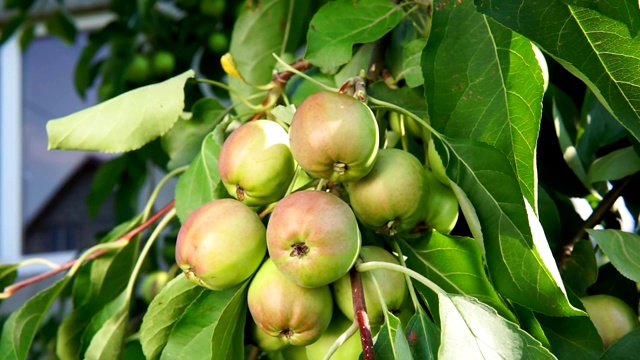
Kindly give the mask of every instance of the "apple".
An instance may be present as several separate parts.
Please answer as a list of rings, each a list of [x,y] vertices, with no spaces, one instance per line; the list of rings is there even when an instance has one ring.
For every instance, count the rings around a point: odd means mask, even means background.
[[[629,305],[620,299],[610,295],[600,294],[582,297],[581,300],[590,318],[602,339],[604,348],[608,347],[626,334],[639,327],[640,323],[637,315]]]

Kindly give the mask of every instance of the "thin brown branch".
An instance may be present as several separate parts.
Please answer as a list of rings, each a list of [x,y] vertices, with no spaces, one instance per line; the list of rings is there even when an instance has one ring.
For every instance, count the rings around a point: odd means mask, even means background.
[[[7,294],[13,294],[23,288],[53,276],[69,269],[76,263],[78,259],[73,259],[62,264],[57,268],[29,278],[14,284],[5,288],[4,293]],[[121,242],[127,242],[150,226],[166,213],[173,208],[175,201],[174,199],[150,217],[147,221],[133,229],[118,239],[113,241],[114,243]],[[108,250],[105,249],[97,251],[86,258],[86,261],[89,261],[105,254]]]
[[[591,229],[600,223],[605,215],[620,196],[622,192],[629,184],[634,176],[628,176],[618,183],[609,191],[580,228],[567,244],[563,246],[561,251],[557,255],[556,259],[559,269],[562,269],[566,261],[571,255],[574,247],[579,241],[583,239],[586,234],[586,229]]]
[[[366,360],[371,360],[375,359],[371,329],[366,308],[362,283],[361,273],[355,270],[355,265],[350,274],[353,303],[355,316],[358,322],[364,358]]]

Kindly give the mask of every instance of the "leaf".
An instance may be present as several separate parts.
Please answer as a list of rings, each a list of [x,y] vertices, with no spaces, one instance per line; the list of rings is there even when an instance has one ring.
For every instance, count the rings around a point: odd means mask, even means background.
[[[623,0],[563,0],[566,4],[585,7],[595,10],[606,16],[624,23],[628,27],[631,34],[634,38],[636,36],[640,27],[640,11],[638,7],[639,5],[631,1]]]
[[[566,285],[578,296],[583,296],[587,295],[587,288],[596,283],[598,272],[598,266],[594,250],[591,242],[586,239],[575,244],[571,256],[567,258],[563,267],[562,277]]]
[[[184,73],[160,83],[147,86],[132,90],[115,98],[59,119],[50,120],[47,124],[47,131],[49,138],[49,149],[82,150],[110,152],[119,152],[135,150],[168,131],[175,123],[184,106],[184,85],[187,79],[194,76],[194,72],[190,69]]]
[[[627,334],[615,342],[604,352],[600,358],[600,360],[609,360],[630,359],[634,359],[637,357],[640,350],[640,329],[637,329]]]
[[[119,183],[123,174],[126,170],[126,162],[127,158],[124,156],[119,156],[102,163],[93,177],[91,189],[86,198],[87,210],[90,216],[94,218],[97,216],[101,207],[110,196],[112,196],[114,190]]]
[[[383,101],[388,102],[403,108],[424,119],[428,117],[428,110],[422,87],[413,89],[405,87],[393,90],[388,87],[382,80],[373,84],[367,88],[368,95]]]
[[[423,52],[421,64],[432,126],[438,131],[453,138],[478,140],[494,146],[505,153],[515,171],[522,192],[531,205],[537,206],[537,178],[535,156],[541,116],[544,82],[541,69],[530,41],[524,37],[516,34],[477,12],[471,1],[451,1],[435,7],[432,29],[427,45]]]
[[[209,201],[229,196],[220,179],[218,167],[218,156],[221,148],[214,138],[214,134],[209,134],[202,143],[202,148],[200,153],[193,161],[189,168],[179,179],[176,186],[175,206],[179,220],[184,221],[189,214],[200,206]]]
[[[138,242],[137,238],[131,241],[127,246],[112,253],[103,255],[84,265],[90,269],[87,282],[76,282],[81,274],[76,274],[74,285],[74,298],[78,299],[73,310],[63,319],[58,328],[56,339],[56,355],[61,359],[75,359],[80,358],[81,345],[84,331],[96,314],[106,305],[125,289],[137,254]],[[135,220],[131,223],[126,223],[116,227],[114,231],[123,234],[132,226],[139,222]]]
[[[33,40],[35,36],[35,24],[33,23],[27,23],[22,29],[20,35],[19,41],[20,45],[20,48],[24,53]]]
[[[422,75],[421,60],[422,52],[427,43],[427,38],[419,38],[408,43],[404,46],[403,53],[403,70],[401,75],[405,80],[408,86],[412,88],[422,85],[424,83],[424,79]]]
[[[403,19],[403,12],[401,7],[386,0],[368,0],[364,1],[343,0],[328,3],[318,10],[311,21],[307,36],[307,48],[304,58],[313,64],[322,68],[333,68],[348,62],[352,56],[352,45],[359,43],[364,43],[376,41],[387,33]]]
[[[22,11],[17,13],[11,17],[4,23],[2,28],[0,32],[0,45],[4,44],[7,40],[11,38],[12,36],[20,27],[27,19],[27,13]]]
[[[237,70],[248,83],[260,85],[268,83],[271,79],[273,69],[276,63],[273,53],[282,56],[286,49],[292,46],[296,46],[297,42],[293,35],[304,32],[304,25],[300,22],[305,20],[305,14],[310,7],[308,3],[286,0],[265,0],[259,2],[259,6],[249,7],[236,19],[230,41],[230,52],[233,57]],[[254,95],[258,96],[258,100],[248,100],[254,104],[258,105],[266,93],[264,90],[259,90],[233,77],[229,77],[229,86],[239,94],[230,93],[233,104],[239,104],[236,108],[236,114],[244,114],[252,110],[245,105],[240,103],[240,97],[247,99]],[[287,25],[289,25],[289,33],[286,33]]]
[[[553,355],[529,334],[520,329],[517,325],[498,316],[494,309],[476,300],[462,295],[452,295],[439,294],[439,302],[442,333],[441,338],[447,340],[442,342],[438,353],[439,359],[537,359],[556,359]]]
[[[120,357],[124,340],[124,327],[128,319],[128,313],[130,302],[129,295],[126,290],[119,293],[115,298],[100,309],[91,319],[83,334],[81,352],[85,354],[85,358],[96,359],[105,357],[105,350],[111,359]]]
[[[592,236],[605,253],[615,267],[626,277],[636,282],[640,282],[640,236],[634,234],[616,230],[595,230],[587,229],[586,231]]]
[[[347,81],[360,73],[360,71],[368,68],[374,48],[374,44],[368,43],[359,47],[355,52],[352,57],[335,75],[335,82],[332,86],[340,87]]]
[[[158,359],[169,337],[172,330],[176,323],[182,316],[185,310],[205,289],[188,280],[183,274],[180,274],[166,285],[150,304],[148,309],[144,316],[140,330],[140,338],[144,354],[148,360]]]
[[[640,67],[640,37],[632,38],[627,27],[623,24],[587,8],[570,6],[558,1],[551,1],[541,7],[537,2],[505,0],[475,0],[478,10],[507,27],[527,37],[560,63],[569,71],[587,84],[594,93],[624,127],[628,129],[636,139],[640,139],[640,104],[637,100],[640,96],[640,80],[631,69]]]
[[[376,336],[376,341],[374,345],[374,352],[377,357],[383,359],[413,359],[406,336],[405,335],[400,320],[390,312],[388,312],[384,324]]]
[[[248,281],[239,286],[222,291],[204,291],[185,311],[182,317],[175,323],[162,354],[161,359],[230,359],[234,356],[243,352],[243,332],[245,323],[246,307],[246,292]]]
[[[413,358],[418,359],[433,360],[437,359],[437,355],[440,344],[440,330],[426,314],[422,307],[418,307],[414,316],[409,321],[406,328],[405,333]]]
[[[510,163],[502,152],[489,145],[471,140],[444,138],[449,152],[449,162],[446,169],[448,177],[462,189],[474,207],[482,229],[481,237],[484,244],[489,273],[496,290],[510,300],[536,311],[557,316],[567,316],[584,315],[569,304],[557,269],[541,226],[530,206],[524,202],[517,178]]]
[[[204,98],[197,101],[192,108],[192,114],[190,118],[181,116],[173,128],[166,134],[162,136],[162,147],[170,158],[167,168],[170,170],[189,164],[199,152],[201,144],[207,134],[213,130],[222,120],[225,113],[225,109],[216,99],[210,98]]]
[[[625,148],[619,149],[612,152],[595,160],[591,165],[588,172],[588,178],[590,183],[594,183],[600,181],[608,181],[621,179],[627,176],[632,175],[640,170],[640,158],[631,145]]]
[[[428,236],[418,239],[411,239],[400,242],[403,249],[403,254],[407,257],[406,262],[407,266],[430,279],[447,292],[471,296],[493,307],[506,318],[517,321],[515,317],[503,303],[490,282],[484,270],[483,261],[475,240],[464,237],[452,237],[433,231]],[[416,283],[417,288],[425,288],[422,284]]]
[[[38,293],[25,302],[18,310],[14,311],[4,323],[0,340],[0,348],[2,351],[0,354],[0,359],[26,359],[36,334],[39,329],[41,323],[55,299],[57,298],[70,280],[70,276],[65,276],[50,287]]]
[[[68,44],[73,44],[75,41],[77,33],[77,30],[72,20],[65,11],[58,10],[48,17],[45,24],[48,32],[62,40]]]

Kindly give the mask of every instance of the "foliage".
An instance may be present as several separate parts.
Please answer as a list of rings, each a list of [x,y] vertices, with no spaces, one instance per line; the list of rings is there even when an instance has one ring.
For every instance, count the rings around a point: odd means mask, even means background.
[[[613,358],[638,353],[638,329],[605,350],[578,297],[606,292],[622,299],[637,312],[640,244],[637,228],[620,227],[624,210],[637,220],[640,214],[637,171],[640,167],[640,7],[625,0],[551,0],[544,2],[501,0],[347,0],[307,2],[284,0],[221,1],[217,0],[136,1],[112,0],[108,8],[116,15],[110,23],[92,32],[76,66],[74,82],[80,96],[97,86],[101,104],[47,123],[51,149],[123,152],[99,172],[88,200],[94,212],[112,191],[119,198],[118,225],[70,269],[63,278],[28,301],[5,320],[0,338],[0,357],[8,359],[34,357],[85,358],[287,358],[292,350],[262,351],[248,330],[253,323],[245,300],[251,279],[224,291],[211,291],[188,281],[174,263],[176,231],[170,231],[161,242],[153,244],[165,227],[175,230],[197,207],[211,200],[231,197],[222,181],[217,158],[229,133],[249,119],[268,118],[288,128],[295,107],[310,94],[325,89],[362,95],[377,118],[381,146],[409,151],[431,171],[437,172],[432,151],[442,160],[444,182],[460,203],[460,218],[450,235],[429,231],[393,236],[360,226],[363,245],[379,245],[395,253],[410,284],[412,317],[387,311],[384,324],[374,331],[374,352],[383,359],[462,358]],[[24,49],[34,37],[34,24],[42,19],[50,34],[71,43],[77,35],[73,14],[61,1],[47,15],[33,16],[39,1],[4,1],[10,17],[0,28],[0,42],[19,35]],[[142,212],[135,201],[149,164],[167,173],[166,180],[177,176],[175,204],[147,239],[126,235],[132,229],[145,229],[165,212],[151,218],[155,192]],[[135,284],[159,268],[170,273],[172,280],[147,304]],[[130,73],[137,55],[151,60],[159,52],[172,54],[176,61],[168,70]],[[298,171],[288,191],[325,186],[338,195],[342,190]],[[19,264],[0,265],[0,284],[10,296]],[[583,223],[573,203],[582,198],[594,213]],[[255,208],[266,225],[274,204]],[[58,313],[49,311],[57,299],[72,310]],[[374,271],[375,262],[354,265],[353,271]],[[228,49],[219,40],[223,34],[229,40]]]

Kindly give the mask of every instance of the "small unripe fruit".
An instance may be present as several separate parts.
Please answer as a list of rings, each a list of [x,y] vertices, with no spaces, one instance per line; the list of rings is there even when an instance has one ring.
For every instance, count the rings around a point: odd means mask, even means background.
[[[446,170],[444,166],[441,158],[437,152],[435,146],[434,140],[430,138],[428,146],[427,155],[430,170],[432,171],[436,179],[441,182],[444,186],[450,187],[449,179],[446,173]]]
[[[320,338],[315,342],[306,347],[306,352],[308,360],[322,360],[335,341],[340,336],[351,326],[352,322],[346,318],[341,313],[335,312],[328,328]],[[357,331],[345,341],[332,356],[331,359],[341,360],[358,359],[362,351],[361,341]]]
[[[167,51],[159,51],[154,55],[152,63],[154,72],[157,76],[164,77],[171,75],[175,68],[175,58],[173,54]]]
[[[247,298],[249,311],[255,322],[266,334],[276,338],[284,344],[301,346],[310,344],[317,340],[327,328],[332,317],[333,303],[331,292],[328,286],[323,286],[311,289],[299,286],[292,282],[280,272],[271,259],[267,259],[257,272],[249,287]]]
[[[278,268],[292,281],[301,286],[310,288],[327,285],[346,274],[356,261],[360,247],[361,239],[356,218],[349,206],[343,201],[332,194],[320,191],[310,190],[293,193],[281,200],[276,206],[269,220],[267,228],[267,242],[269,254]]]
[[[287,133],[281,126],[271,120],[256,120],[243,124],[226,139],[219,154],[218,165],[221,179],[229,194],[251,207],[258,207],[280,200],[286,192],[295,172],[295,163],[289,147],[289,142]]]
[[[617,297],[601,294],[600,295],[584,296],[581,300],[590,318],[602,339],[604,347],[606,348],[628,333],[637,328],[640,327],[640,323],[636,314],[632,308],[626,303]]]
[[[162,289],[166,285],[170,279],[168,272],[164,271],[156,271],[147,275],[142,282],[141,287],[141,296],[145,302],[150,303],[153,299]]]
[[[301,104],[294,115],[289,132],[293,156],[302,168],[314,177],[330,180],[337,183],[355,181],[367,175],[374,165],[379,144],[379,132],[376,120],[371,110],[363,103],[348,95],[330,92],[318,92],[306,98]]]
[[[206,203],[197,209],[186,218],[177,236],[176,249],[176,261],[178,265],[184,272],[187,278],[193,282],[213,290],[223,290],[239,284],[251,276],[259,266],[266,253],[266,229],[256,213],[239,201],[232,199],[220,199]]]
[[[452,189],[444,185],[436,179],[434,174],[428,169],[424,170],[427,181],[428,193],[424,208],[424,218],[425,226],[434,229],[443,234],[449,234],[456,225],[459,213],[459,205],[456,196]]]
[[[373,278],[375,278],[384,299],[387,309],[392,313],[400,311],[404,308],[405,300],[408,294],[408,290],[403,273],[385,269],[379,269],[362,273],[362,280],[366,307],[369,318],[370,324],[374,326],[384,324],[384,313]],[[350,277],[348,274],[331,285],[336,303],[344,315],[349,319],[353,319],[354,315]],[[364,262],[374,261],[378,261],[398,264],[397,259],[390,253],[384,249],[376,246],[363,246],[361,250],[360,255]]]
[[[140,54],[136,54],[133,58],[126,71],[125,78],[128,82],[129,81],[136,83],[143,83],[149,78],[151,67],[150,61],[147,56]]]
[[[378,154],[378,158],[372,171],[365,177],[348,185],[347,189],[350,197],[351,205],[357,217],[363,224],[380,232],[385,232],[391,235],[398,233],[407,233],[415,229],[422,220],[427,191],[427,186],[422,165],[418,159],[410,153],[397,149],[381,149]]]
[[[221,32],[214,32],[209,35],[207,43],[210,50],[214,53],[219,54],[223,54],[228,50],[229,46],[229,37],[225,33]]]

